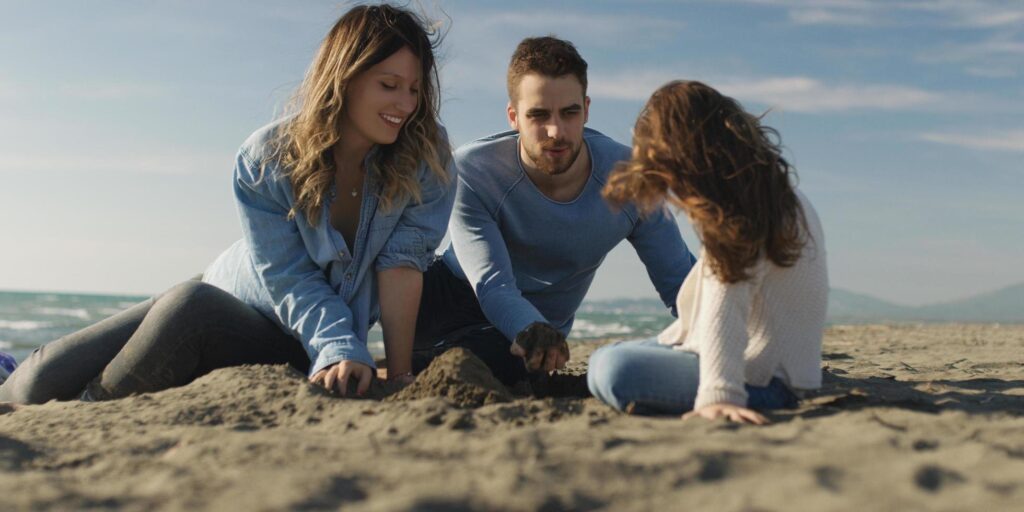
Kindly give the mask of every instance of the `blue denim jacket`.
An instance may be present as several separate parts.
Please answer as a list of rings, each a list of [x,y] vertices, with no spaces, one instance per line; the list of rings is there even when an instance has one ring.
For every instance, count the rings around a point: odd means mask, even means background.
[[[340,361],[349,360],[376,367],[366,345],[368,329],[380,318],[376,271],[402,266],[424,271],[445,233],[454,197],[454,165],[448,164],[449,184],[442,183],[423,163],[417,171],[423,199],[419,204],[408,200],[397,202],[389,212],[379,208],[377,197],[381,185],[374,172],[368,172],[364,181],[360,219],[353,248],[349,248],[341,234],[332,227],[329,213],[332,202],[361,199],[331,196],[325,203],[317,227],[311,226],[300,211],[291,221],[286,217],[295,200],[290,182],[276,161],[270,158],[270,143],[281,123],[277,122],[257,131],[241,146],[235,162],[234,187],[244,237],[219,256],[203,275],[205,281],[225,290],[263,313],[304,345],[312,363],[308,375]]]

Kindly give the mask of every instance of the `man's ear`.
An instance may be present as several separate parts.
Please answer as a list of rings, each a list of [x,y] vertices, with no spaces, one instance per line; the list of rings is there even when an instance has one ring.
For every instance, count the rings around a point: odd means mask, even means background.
[[[585,96],[584,101],[584,125],[589,119],[589,112],[590,100],[589,96]]]
[[[507,116],[510,127],[517,132],[519,130],[518,126],[518,122],[516,112],[511,100],[507,105]]]

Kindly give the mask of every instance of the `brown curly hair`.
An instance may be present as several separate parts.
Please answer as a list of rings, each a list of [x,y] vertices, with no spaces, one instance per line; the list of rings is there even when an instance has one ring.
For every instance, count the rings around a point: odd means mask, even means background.
[[[289,177],[296,199],[289,216],[302,212],[309,223],[315,226],[333,181],[334,165],[329,152],[339,139],[340,120],[345,108],[345,97],[350,82],[358,75],[406,46],[419,58],[422,77],[416,109],[402,127],[398,138],[392,145],[380,146],[367,172],[375,172],[383,185],[379,197],[383,210],[391,210],[399,198],[406,197],[418,202],[421,196],[416,171],[422,161],[445,183],[450,179],[446,169],[452,153],[438,122],[439,102],[438,93],[439,87],[434,52],[442,37],[428,28],[428,24],[413,12],[387,4],[355,6],[339,19],[323,41],[290,107],[292,117],[285,123],[275,142],[276,155]]]
[[[709,258],[710,269],[726,284],[749,279],[748,270],[763,256],[780,266],[792,266],[797,260],[805,243],[801,233],[806,231],[806,220],[790,179],[795,175],[781,153],[778,132],[760,123],[760,118],[746,112],[737,101],[700,82],[674,80],[652,94],[634,126],[632,160],[618,164],[602,194],[615,206],[634,203],[642,213],[649,214],[660,209],[666,199],[686,212],[693,223]]]

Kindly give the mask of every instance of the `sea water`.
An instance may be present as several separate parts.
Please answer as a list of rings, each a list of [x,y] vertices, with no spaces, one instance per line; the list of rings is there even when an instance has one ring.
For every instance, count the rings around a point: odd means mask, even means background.
[[[0,291],[0,351],[10,353],[20,362],[37,347],[102,320],[147,299],[143,296],[18,292]],[[672,318],[665,307],[655,300],[611,300],[585,302],[579,310],[569,340],[587,340],[607,338],[641,338],[655,335],[671,322]],[[375,357],[383,357],[382,333],[377,325],[369,333],[368,346]]]

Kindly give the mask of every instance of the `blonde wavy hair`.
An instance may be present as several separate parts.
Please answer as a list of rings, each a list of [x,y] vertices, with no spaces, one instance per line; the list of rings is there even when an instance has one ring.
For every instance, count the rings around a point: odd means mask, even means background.
[[[805,243],[801,233],[806,233],[806,220],[790,179],[794,174],[781,152],[777,131],[760,123],[760,118],[746,112],[737,101],[700,82],[676,81],[664,85],[653,94],[639,116],[634,129],[632,159],[618,165],[603,191],[604,197],[615,206],[633,202],[642,212],[650,213],[661,208],[666,199],[686,212],[695,225],[709,259],[710,268],[722,282],[735,283],[749,278],[748,270],[763,256],[780,266],[792,266],[797,260]]]
[[[348,86],[356,76],[384,60],[402,48],[407,46],[420,61],[422,77],[416,109],[402,127],[394,144],[379,146],[366,172],[374,172],[383,186],[378,196],[383,210],[390,210],[406,196],[419,203],[421,194],[416,174],[420,162],[425,162],[433,173],[446,183],[451,179],[446,170],[451,156],[451,149],[438,123],[439,87],[434,50],[440,43],[441,36],[414,13],[399,7],[384,4],[355,6],[339,19],[322,42],[312,63],[286,112],[289,116],[274,140],[274,154],[290,181],[296,198],[288,217],[293,218],[301,211],[311,225],[316,226],[333,181],[335,168],[330,149],[337,143]]]

